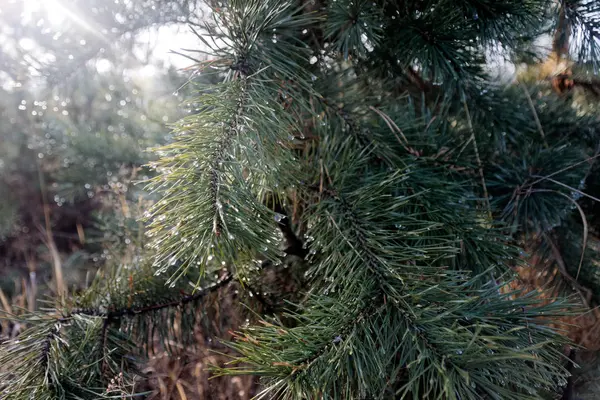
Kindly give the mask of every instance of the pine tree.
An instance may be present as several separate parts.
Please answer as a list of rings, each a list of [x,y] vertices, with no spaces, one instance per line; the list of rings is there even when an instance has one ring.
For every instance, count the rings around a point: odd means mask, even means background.
[[[211,57],[196,67],[221,79],[217,85],[196,85],[197,95],[186,104],[193,111],[175,126],[173,142],[157,150],[156,175],[147,185],[162,197],[148,213],[148,242],[143,259],[100,271],[92,289],[56,308],[22,317],[29,330],[2,346],[0,364],[12,367],[0,375],[3,399],[66,399],[120,396],[110,379],[131,383],[141,376],[136,367],[158,338],[167,348],[172,339],[187,340],[197,323],[208,333],[221,322],[214,304],[233,290],[257,299],[260,307],[247,310],[249,323],[238,328],[227,345],[236,352],[232,364],[214,367],[215,375],[249,374],[261,377],[262,389],[257,398],[318,399],[535,399],[571,396],[573,363],[566,321],[598,303],[593,247],[595,205],[597,188],[598,118],[594,106],[595,72],[600,61],[600,5],[591,0],[398,1],[334,0],[303,3],[277,0],[232,0],[213,4],[213,21],[196,32]],[[497,59],[519,62],[541,56],[536,46],[545,34],[561,40],[550,60],[572,60],[586,78],[557,74],[546,80],[526,79],[503,83],[488,66]],[[529,291],[515,271],[539,272],[546,286]],[[269,272],[285,280],[265,283]]]

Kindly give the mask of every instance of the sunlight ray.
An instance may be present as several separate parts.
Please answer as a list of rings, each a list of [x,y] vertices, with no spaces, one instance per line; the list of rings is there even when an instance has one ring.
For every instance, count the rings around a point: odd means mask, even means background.
[[[66,7],[61,0],[24,0],[24,15],[30,15],[34,12],[42,9],[47,16],[49,22],[54,26],[59,26],[68,20],[78,25],[98,38],[107,43],[111,43],[102,33],[99,29],[89,22],[77,12],[77,9],[73,9],[73,7]]]

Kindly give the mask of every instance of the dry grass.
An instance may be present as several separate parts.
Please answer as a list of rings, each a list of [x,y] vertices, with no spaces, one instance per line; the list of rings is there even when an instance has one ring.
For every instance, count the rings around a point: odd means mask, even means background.
[[[166,354],[158,355],[151,359],[144,371],[151,375],[150,379],[137,389],[149,390],[153,392],[147,399],[154,400],[185,400],[200,399],[229,400],[243,400],[252,398],[256,393],[257,384],[254,378],[249,376],[233,377],[219,377],[211,379],[211,375],[209,369],[211,365],[221,365],[229,360],[224,356],[213,353],[213,346],[207,345],[194,350],[182,348],[177,353],[170,355]],[[198,340],[201,344],[204,338],[198,334]]]
[[[246,320],[247,311],[243,308],[236,292],[238,288],[237,284],[233,284],[222,292],[213,295],[206,299],[203,308],[206,313],[202,322],[198,323],[193,332],[186,332],[176,324],[174,328],[177,336],[192,335],[193,346],[183,346],[181,339],[170,342],[170,352],[165,351],[162,346],[157,346],[151,353],[150,359],[142,370],[150,378],[139,384],[136,389],[137,393],[148,391],[153,393],[146,398],[150,400],[243,400],[252,398],[256,394],[258,385],[256,378],[249,376],[213,377],[210,370],[211,366],[222,365],[232,360],[226,354],[234,354],[220,341],[233,339],[230,332],[237,330]]]
[[[520,279],[512,283],[513,289],[523,289],[527,292],[534,290],[538,291],[540,296],[548,303],[554,301],[557,293],[548,289],[548,282],[553,281],[559,275],[567,281],[572,281],[573,292],[578,295],[573,299],[578,302],[583,312],[570,316],[566,316],[556,321],[552,326],[570,338],[574,343],[587,351],[594,352],[600,350],[600,310],[590,302],[589,289],[582,286],[572,277],[568,273],[564,267],[561,268],[560,262],[554,263],[549,260],[543,259],[532,252],[533,256],[527,260],[529,266],[515,268]]]
[[[263,270],[256,282],[245,282],[246,291],[251,290],[256,294],[252,297],[239,298],[240,294],[245,292],[238,283],[234,283],[224,290],[205,299],[204,308],[208,315],[204,317],[203,324],[209,323],[208,330],[212,332],[212,336],[206,335],[207,325],[198,324],[193,332],[195,348],[187,347],[171,342],[171,355],[159,348],[154,353],[143,371],[151,377],[137,388],[138,392],[148,390],[152,392],[148,400],[243,400],[253,398],[259,391],[258,378],[250,376],[211,377],[210,365],[222,366],[232,359],[225,355],[233,352],[219,340],[232,340],[232,333],[248,322],[248,309],[243,306],[243,302],[260,314],[268,308],[273,311],[272,307],[280,308],[283,304],[283,298],[294,302],[299,300],[298,296],[303,270],[299,260],[292,257],[285,264]],[[181,330],[178,335],[190,334]]]

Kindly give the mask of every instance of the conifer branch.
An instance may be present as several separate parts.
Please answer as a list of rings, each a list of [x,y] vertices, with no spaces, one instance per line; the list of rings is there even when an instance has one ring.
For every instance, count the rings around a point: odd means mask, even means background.
[[[360,259],[364,261],[371,272],[375,274],[380,285],[384,285],[385,281],[385,277],[380,271],[378,258],[370,248],[362,231],[362,226],[358,223],[358,219],[353,210],[342,198],[338,197],[337,200],[339,202],[342,212],[348,220],[347,221],[352,231],[356,235],[352,238],[347,237],[344,232],[340,228],[331,214],[328,215],[328,217],[339,233]]]
[[[179,299],[143,306],[137,306],[122,308],[117,310],[103,311],[96,309],[74,309],[69,313],[58,320],[62,321],[66,321],[75,315],[81,315],[101,317],[109,321],[119,320],[123,317],[130,316],[136,316],[158,311],[164,309],[187,305],[201,299],[206,296],[230,284],[234,278],[234,274],[228,274],[216,282],[204,288],[197,290],[195,293],[183,296]]]
[[[298,373],[309,373],[311,366],[315,364],[320,357],[324,356],[328,349],[337,345],[344,340],[345,337],[364,319],[379,315],[385,310],[385,305],[381,303],[367,302],[362,309],[353,320],[347,322],[338,333],[336,337],[330,342],[325,342],[322,347],[309,357],[298,362],[296,366],[292,370],[291,376],[293,380]]]
[[[226,122],[223,135],[217,143],[217,146],[212,156],[213,161],[209,171],[210,175],[210,185],[214,217],[214,224],[213,231],[217,237],[221,235],[224,222],[221,216],[223,205],[219,198],[220,181],[221,177],[218,171],[223,164],[226,153],[232,143],[233,138],[237,135],[241,134],[240,129],[240,118],[244,108],[244,102],[246,87],[246,71],[239,72],[242,76],[240,80],[241,84],[239,89],[240,93],[240,97],[237,102],[236,108],[230,122]]]
[[[43,342],[41,351],[40,358],[41,367],[44,372],[45,379],[47,380],[48,384],[47,386],[51,388],[54,386],[54,382],[53,378],[52,373],[49,372],[49,366],[51,359],[52,344],[60,333],[60,327],[59,329],[58,321],[49,331],[45,338]]]

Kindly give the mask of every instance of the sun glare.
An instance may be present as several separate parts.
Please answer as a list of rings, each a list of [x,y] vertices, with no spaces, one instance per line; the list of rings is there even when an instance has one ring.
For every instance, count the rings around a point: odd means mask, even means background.
[[[26,22],[30,22],[36,13],[42,13],[49,24],[54,27],[59,27],[68,21],[76,24],[95,35],[99,38],[106,41],[105,37],[91,24],[82,16],[78,14],[77,10],[74,10],[65,6],[62,0],[20,0],[24,3],[22,19]],[[39,21],[32,21],[36,23]]]
[[[46,19],[49,24],[53,26],[59,26],[65,22],[69,12],[58,0],[22,0],[24,4],[23,11],[23,18],[27,23],[32,19],[34,14],[41,11],[46,15]]]

